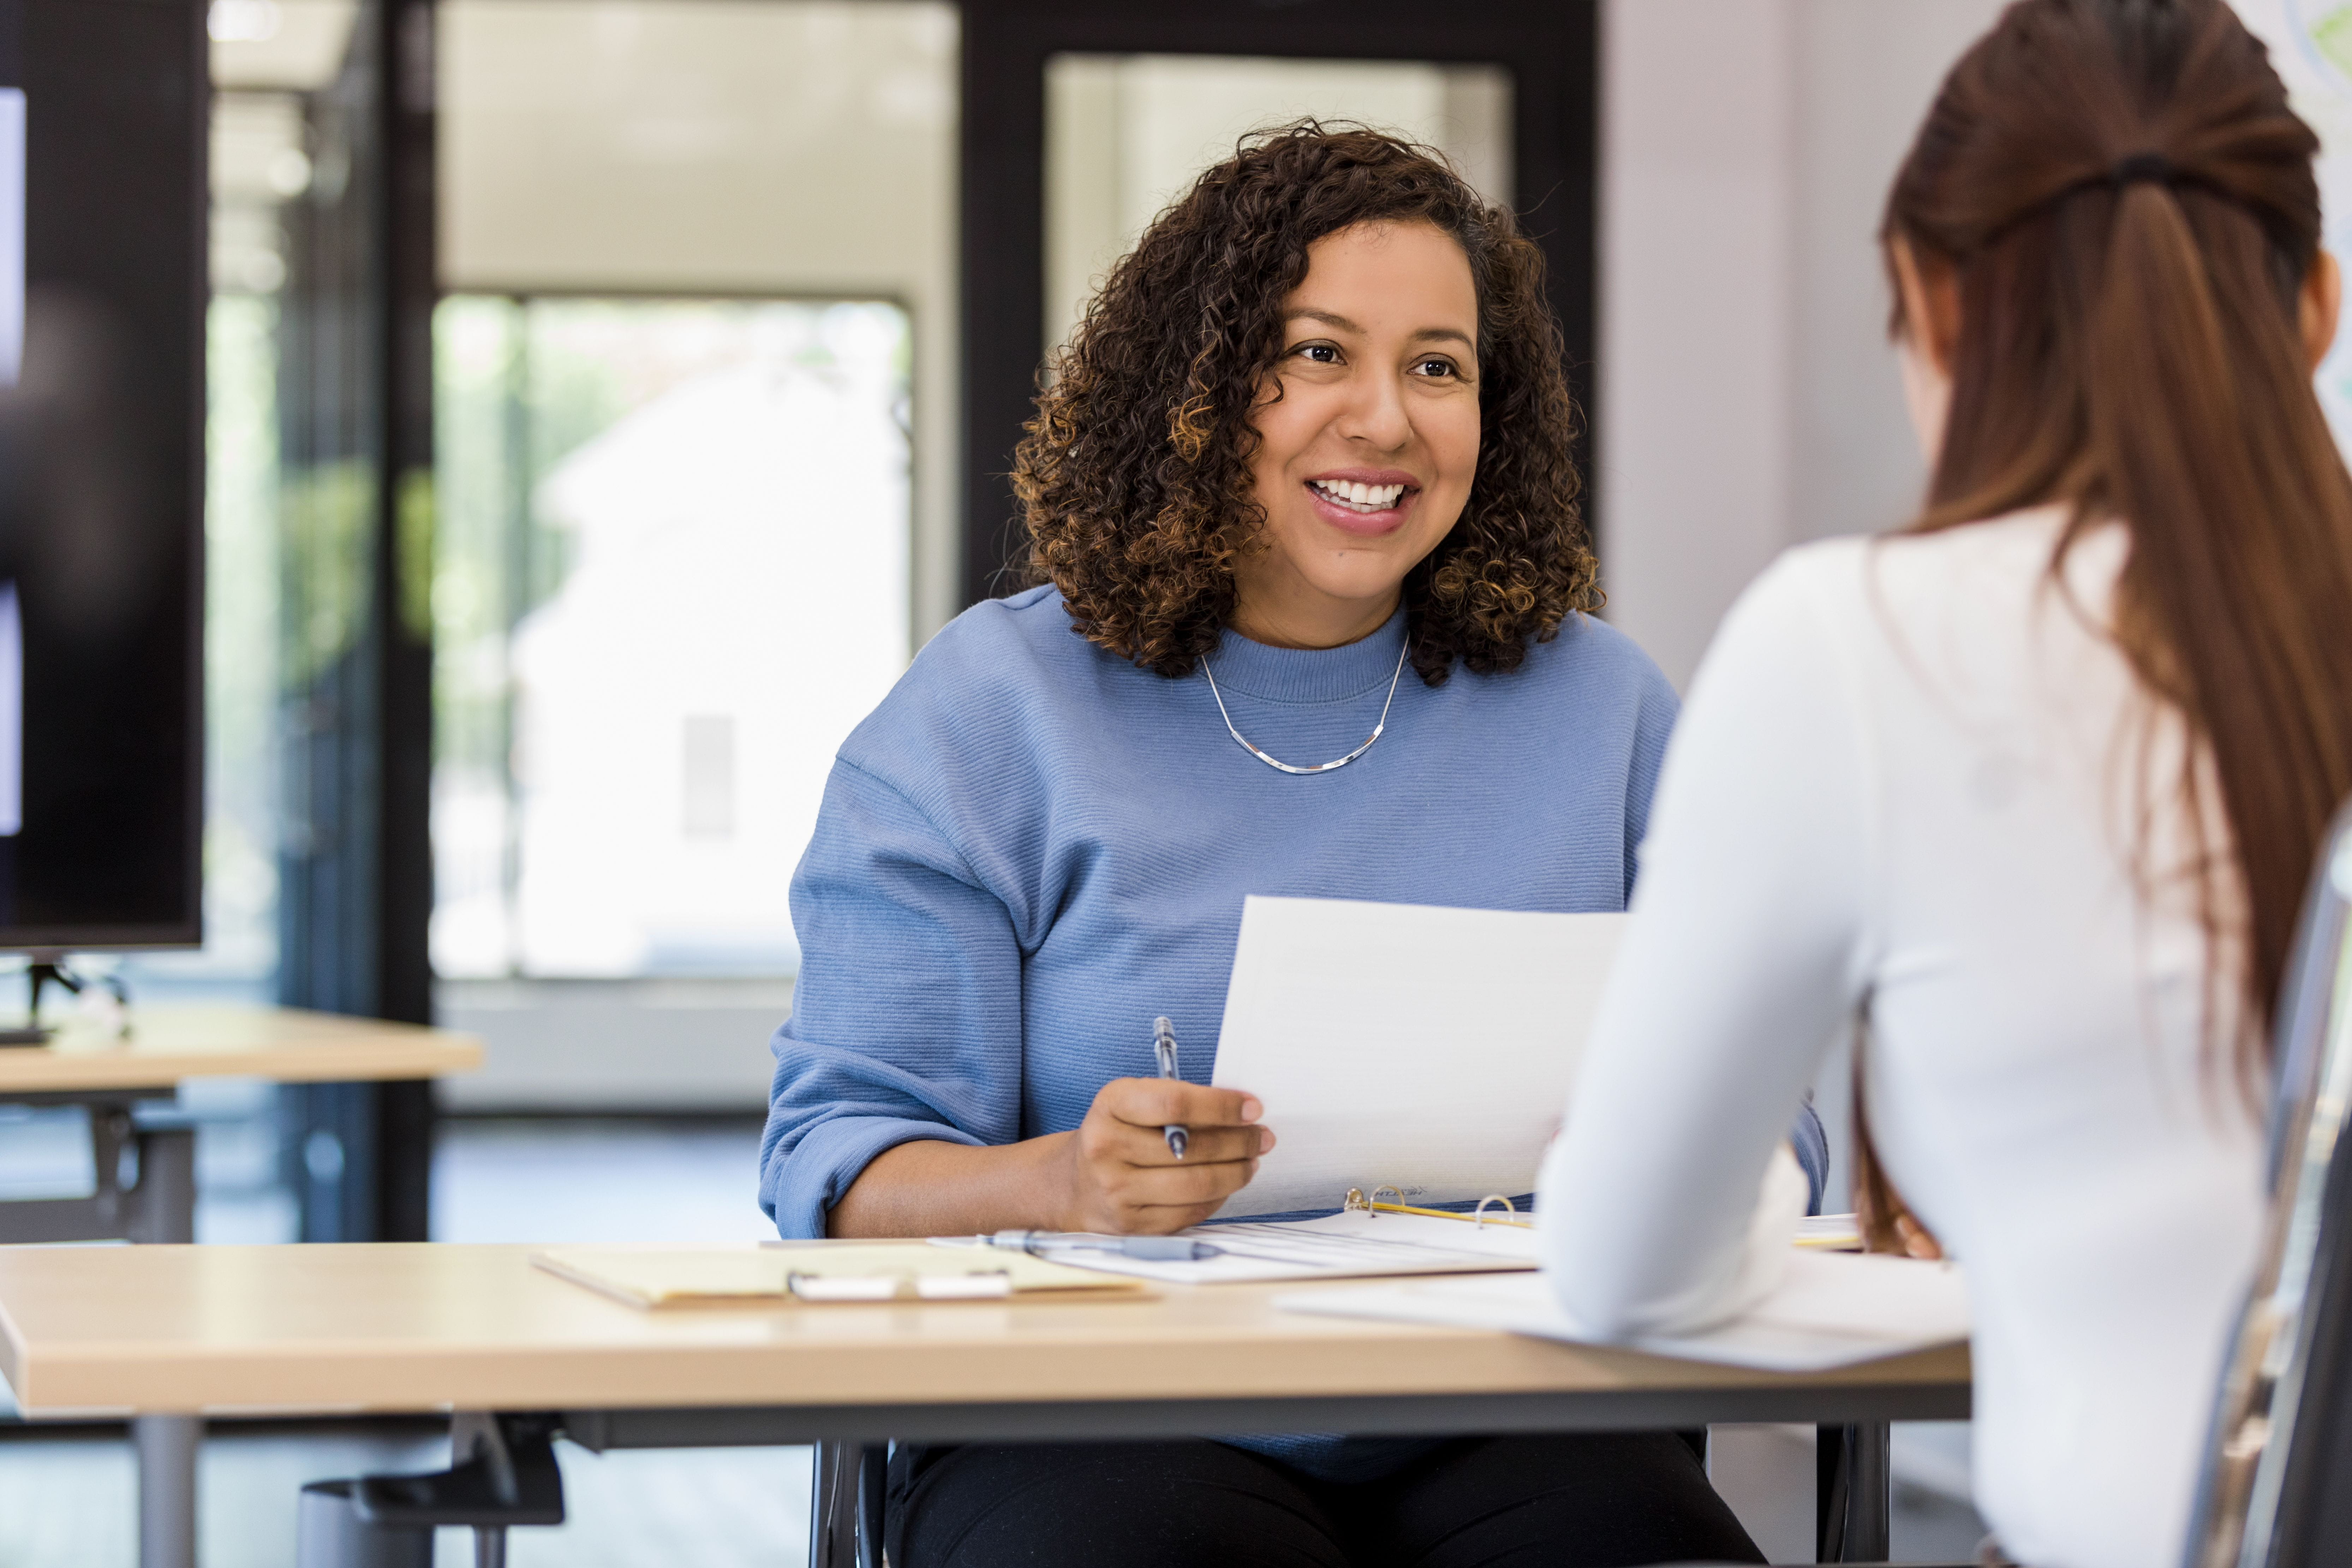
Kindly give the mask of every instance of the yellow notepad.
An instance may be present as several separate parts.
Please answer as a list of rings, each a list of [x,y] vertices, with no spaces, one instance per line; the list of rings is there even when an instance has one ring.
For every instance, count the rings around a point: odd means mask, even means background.
[[[551,1248],[531,1254],[534,1265],[573,1282],[639,1307],[723,1302],[807,1302],[943,1301],[1039,1298],[1076,1293],[1114,1298],[1140,1297],[1151,1293],[1138,1281],[1077,1269],[1017,1252],[947,1250],[924,1244],[812,1244],[730,1249]]]
[[[1793,1245],[1801,1249],[1842,1252],[1859,1252],[1864,1249],[1856,1215],[1848,1213],[1811,1217],[1800,1221]]]

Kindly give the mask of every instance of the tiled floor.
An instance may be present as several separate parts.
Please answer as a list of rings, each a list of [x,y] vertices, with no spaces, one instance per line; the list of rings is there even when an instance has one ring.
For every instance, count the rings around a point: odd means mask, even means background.
[[[727,1240],[773,1234],[755,1203],[757,1121],[457,1121],[445,1124],[435,1166],[436,1239],[461,1241]],[[562,1449],[570,1521],[560,1529],[515,1531],[509,1552],[514,1568],[613,1568],[692,1563],[700,1568],[804,1563],[809,1451],[798,1448],[634,1452],[598,1456]],[[296,1494],[303,1481],[372,1469],[435,1469],[446,1460],[446,1442],[423,1427],[217,1427],[205,1449],[201,1500],[205,1568],[292,1568]],[[0,1568],[130,1568],[135,1557],[131,1459],[119,1436],[41,1434],[0,1429]],[[291,1236],[291,1206],[276,1184],[275,1148],[256,1112],[266,1107],[267,1090],[226,1085],[213,1092],[200,1141],[202,1240],[270,1242]],[[0,1197],[87,1189],[88,1146],[76,1117],[0,1111]],[[1968,1505],[1916,1486],[1897,1488],[1895,1545],[1898,1561],[1967,1562],[1982,1530]],[[1964,1456],[1943,1432],[1897,1432],[1913,1470],[1948,1486]],[[473,1560],[466,1535],[445,1530],[436,1549],[437,1568],[458,1568]]]
[[[514,1568],[643,1568],[690,1563],[698,1568],[775,1568],[806,1562],[807,1449],[639,1451],[597,1457],[566,1446],[561,1452],[569,1518],[562,1528],[513,1531],[508,1557]],[[297,1493],[305,1481],[366,1471],[429,1469],[446,1460],[446,1441],[420,1428],[272,1427],[217,1430],[205,1445],[201,1479],[200,1528],[204,1568],[293,1568]],[[105,1435],[30,1440],[21,1435],[0,1437],[0,1568],[128,1568],[136,1560],[132,1466],[126,1444]],[[462,1568],[475,1560],[468,1533],[443,1530],[436,1542],[436,1568]]]
[[[1892,1556],[1898,1563],[1944,1564],[1975,1563],[1987,1531],[1970,1504],[1948,1495],[1897,1481],[1894,1490],[1891,1523]]]

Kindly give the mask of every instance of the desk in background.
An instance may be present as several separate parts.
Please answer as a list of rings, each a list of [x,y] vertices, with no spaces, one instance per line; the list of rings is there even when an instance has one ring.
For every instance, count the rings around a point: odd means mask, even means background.
[[[79,1019],[66,1025],[48,1045],[0,1048],[0,1103],[82,1107],[89,1114],[97,1190],[86,1197],[0,1201],[0,1243],[123,1239],[149,1243],[192,1242],[195,1197],[194,1127],[156,1103],[172,1101],[186,1079],[249,1076],[284,1082],[340,1082],[424,1079],[472,1071],[482,1061],[481,1045],[473,1038],[417,1026],[298,1010],[231,1006],[140,1007],[127,1038]],[[200,1422],[173,1414],[142,1414],[132,1427],[140,1460],[141,1568],[194,1568],[194,1508]],[[125,1151],[135,1155],[135,1179],[121,1179]]]
[[[1718,1422],[1874,1423],[1966,1418],[1969,1410],[1969,1358],[1959,1346],[1809,1376],[1774,1375],[1480,1332],[1283,1313],[1272,1302],[1292,1286],[1163,1287],[1159,1300],[635,1310],[533,1269],[526,1247],[366,1245],[0,1250],[0,1366],[28,1415],[200,1417],[286,1412],[544,1414],[588,1448],[760,1444],[1114,1438],[1305,1430],[1421,1434],[1691,1427]]]

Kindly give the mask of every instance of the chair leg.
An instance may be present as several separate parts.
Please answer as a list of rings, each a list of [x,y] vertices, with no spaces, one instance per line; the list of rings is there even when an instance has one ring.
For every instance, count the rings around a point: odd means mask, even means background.
[[[883,1443],[864,1446],[858,1468],[859,1502],[857,1516],[858,1568],[884,1568],[884,1538],[888,1446]]]
[[[1891,1429],[1887,1422],[1819,1427],[1817,1441],[1817,1561],[1822,1563],[1885,1563],[1891,1551]]]
[[[857,1568],[859,1561],[858,1521],[862,1495],[859,1472],[862,1446],[854,1443],[829,1441],[814,1446],[811,1503],[810,1568]]]
[[[452,1464],[446,1470],[421,1475],[378,1475],[310,1483],[302,1489],[298,1527],[297,1568],[431,1568],[435,1529],[443,1525],[473,1529],[477,1568],[505,1568],[508,1529],[515,1525],[560,1525],[564,1520],[561,1470],[552,1447],[559,1423],[548,1415],[459,1413],[452,1419]]]
[[[310,1483],[300,1492],[296,1553],[297,1568],[432,1568],[434,1531],[430,1526],[398,1528],[369,1525],[359,1519],[352,1501],[356,1480],[341,1479]]]

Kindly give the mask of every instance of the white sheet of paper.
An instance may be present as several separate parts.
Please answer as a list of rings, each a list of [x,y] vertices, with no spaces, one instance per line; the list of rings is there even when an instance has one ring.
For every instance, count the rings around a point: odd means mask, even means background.
[[[1349,1187],[1397,1186],[1409,1203],[1427,1205],[1531,1192],[1544,1146],[1557,1128],[1625,918],[1622,914],[1544,914],[1252,896],[1245,905],[1217,1050],[1213,1083],[1256,1093],[1277,1141],[1253,1181],[1220,1210],[1221,1218],[1336,1208]]]
[[[1639,1339],[1630,1348],[1685,1359],[1790,1373],[1817,1372],[1965,1340],[1970,1332],[1965,1282],[1958,1266],[1884,1256],[1800,1251],[1790,1259],[1782,1285],[1745,1316],[1706,1333]],[[1576,1343],[1594,1343],[1569,1319],[1541,1275],[1521,1273],[1303,1293],[1277,1298],[1277,1306],[1286,1311],[1497,1330]]]

